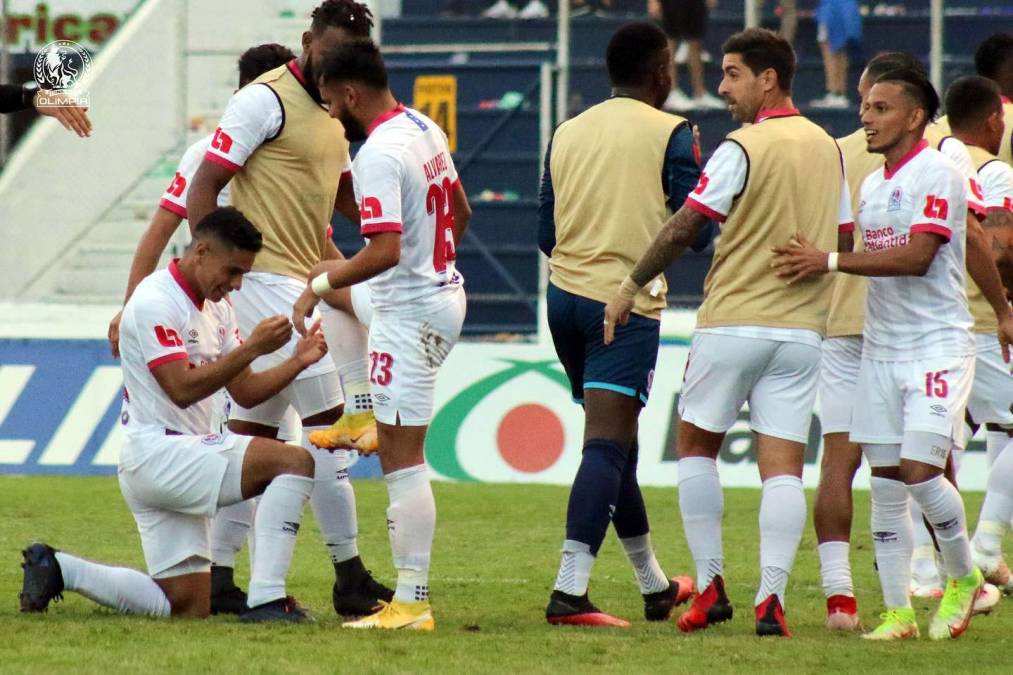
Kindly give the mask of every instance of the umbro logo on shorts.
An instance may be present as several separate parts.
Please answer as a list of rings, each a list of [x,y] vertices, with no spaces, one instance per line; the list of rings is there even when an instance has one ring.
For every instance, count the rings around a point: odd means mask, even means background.
[[[939,404],[930,405],[930,409],[933,415],[945,417],[948,411],[946,407]]]

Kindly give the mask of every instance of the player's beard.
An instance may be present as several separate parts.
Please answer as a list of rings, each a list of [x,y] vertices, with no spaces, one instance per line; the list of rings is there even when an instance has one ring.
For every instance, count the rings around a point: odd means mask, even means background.
[[[352,143],[366,140],[368,136],[367,132],[363,125],[349,113],[346,112],[339,116],[339,121],[343,124],[346,139]]]

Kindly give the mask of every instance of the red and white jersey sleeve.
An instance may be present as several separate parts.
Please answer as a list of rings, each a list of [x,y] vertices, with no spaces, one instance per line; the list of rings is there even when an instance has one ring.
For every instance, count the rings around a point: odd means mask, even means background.
[[[230,100],[216,130],[213,134],[205,157],[235,172],[239,170],[258,147],[266,141],[274,138],[281,130],[283,122],[283,112],[280,101],[274,91],[264,84],[253,84],[240,89]]]
[[[864,333],[863,356],[876,360],[902,361],[947,356],[966,356],[974,353],[974,341],[970,331],[972,323],[965,291],[965,255],[967,196],[967,183],[962,171],[947,157],[923,143],[891,170],[884,168],[869,175],[862,184],[858,220],[866,252],[907,248],[913,236],[926,233],[939,236],[947,242],[940,245],[926,273],[922,276],[873,277],[869,280]]]
[[[183,219],[187,218],[186,202],[190,185],[211,142],[213,136],[209,135],[192,144],[185,152],[176,169],[174,176],[159,202],[160,207],[169,211]],[[219,207],[228,206],[230,202],[229,185],[227,184],[218,195],[217,203]]]
[[[402,182],[404,171],[404,165],[399,156],[384,150],[364,147],[356,158],[354,184],[356,198],[360,211],[360,230],[362,235],[367,237],[382,232],[403,232],[402,213]]]
[[[853,232],[855,228],[854,216],[852,211],[851,198],[851,193],[845,172],[842,176],[838,217],[838,224],[839,232]]]
[[[168,362],[189,359],[184,340],[189,316],[175,302],[138,302],[132,311],[132,315],[139,353],[146,368],[152,370]]]
[[[685,204],[705,216],[718,222],[724,222],[733,205],[734,200],[744,189],[748,168],[748,160],[742,147],[734,141],[724,141],[718,147],[702,171],[697,185],[687,198]]]
[[[979,177],[965,143],[954,137],[948,135],[940,144],[939,151],[945,156],[952,160],[965,178],[967,197],[967,209],[982,215],[985,211],[982,192],[978,181]]]
[[[997,159],[984,164],[978,171],[979,181],[986,211],[1001,209],[1013,211],[1013,167]]]

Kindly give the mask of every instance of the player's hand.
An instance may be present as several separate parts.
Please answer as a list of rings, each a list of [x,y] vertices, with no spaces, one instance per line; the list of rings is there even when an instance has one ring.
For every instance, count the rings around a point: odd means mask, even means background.
[[[294,356],[303,368],[306,368],[320,360],[327,352],[327,346],[321,328],[321,319],[318,319],[306,332],[304,337],[300,339],[296,346]]]
[[[777,276],[789,284],[799,281],[815,278],[829,271],[828,262],[829,254],[817,248],[799,232],[785,245],[770,248],[775,255],[771,265]]]
[[[617,295],[612,298],[606,305],[604,313],[604,344],[609,346],[614,340],[614,332],[616,325],[626,325],[629,320],[630,313],[634,305],[633,299],[624,298]]]
[[[119,329],[122,317],[122,310],[117,313],[110,322],[107,333],[107,337],[110,343],[111,351],[113,358],[120,358],[119,347]]]
[[[77,105],[71,102],[70,97],[65,93],[46,90],[39,90],[33,100],[33,105],[40,115],[56,118],[66,129],[76,132],[79,137],[87,137],[91,135],[92,125],[86,113],[88,108]],[[47,99],[48,105],[38,105],[40,97]],[[63,103],[61,105],[52,105],[53,102]]]
[[[305,337],[309,335],[305,322],[307,318],[311,316],[320,299],[312,290],[308,285],[293,306],[292,322],[296,330],[301,336]]]
[[[1013,343],[1013,314],[1007,314],[1006,317],[1000,320],[997,334],[1001,348],[1004,362],[1010,363],[1011,358],[1011,354],[1010,350]]]
[[[254,329],[246,343],[252,350],[261,355],[271,353],[281,348],[291,339],[292,331],[292,325],[286,316],[276,315],[262,320]]]

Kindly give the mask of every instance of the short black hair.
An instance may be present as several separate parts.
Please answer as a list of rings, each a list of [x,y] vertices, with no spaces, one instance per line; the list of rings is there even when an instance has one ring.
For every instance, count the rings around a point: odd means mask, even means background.
[[[995,33],[983,41],[978,47],[975,54],[975,65],[977,74],[990,79],[996,79],[1001,69],[1013,56],[1013,33]]]
[[[1002,110],[1000,89],[994,81],[985,77],[976,75],[959,78],[952,83],[946,93],[945,102],[948,121],[952,130],[967,130],[976,126],[997,110]]]
[[[893,70],[908,70],[919,71],[927,76],[927,70],[923,62],[915,56],[907,52],[892,51],[879,53],[867,63],[865,70],[869,77],[874,82],[883,75]]]
[[[199,221],[194,229],[194,237],[211,236],[233,248],[256,253],[261,250],[263,243],[261,234],[249,219],[239,210],[234,207],[229,206],[217,208],[210,212]]]
[[[767,29],[751,28],[734,34],[725,42],[722,48],[724,54],[740,54],[743,61],[756,76],[768,69],[772,69],[777,73],[779,86],[782,92],[790,93],[796,66],[796,56],[791,44],[783,37]]]
[[[896,84],[902,87],[907,95],[914,99],[917,105],[926,112],[926,121],[931,122],[936,118],[940,105],[940,100],[938,94],[923,70],[905,68],[888,71],[874,81],[880,83],[888,82]]]
[[[375,89],[385,89],[388,85],[388,74],[378,46],[371,39],[366,38],[348,41],[340,45],[327,54],[320,69],[319,79],[322,83],[335,82],[348,82],[352,81],[364,84]]]
[[[314,34],[319,34],[327,27],[342,28],[354,36],[363,37],[368,37],[373,24],[373,14],[367,5],[353,0],[325,0],[311,12],[311,29]]]
[[[606,58],[608,73],[613,86],[637,86],[646,84],[654,71],[660,63],[659,56],[668,46],[668,41],[663,31],[651,22],[634,22],[622,26],[613,34],[606,51]]]
[[[295,58],[295,54],[285,46],[275,43],[267,43],[250,48],[241,55],[238,62],[239,78],[240,87],[254,80],[264,73],[281,66]]]

